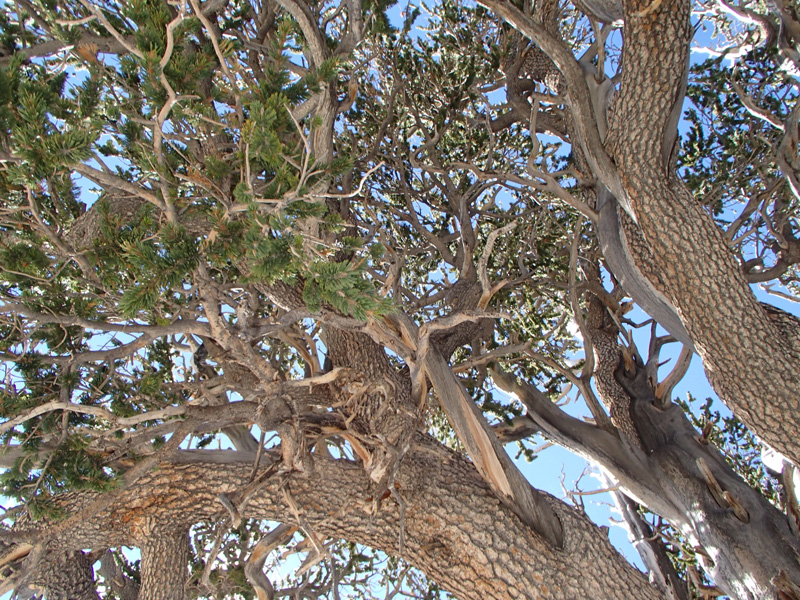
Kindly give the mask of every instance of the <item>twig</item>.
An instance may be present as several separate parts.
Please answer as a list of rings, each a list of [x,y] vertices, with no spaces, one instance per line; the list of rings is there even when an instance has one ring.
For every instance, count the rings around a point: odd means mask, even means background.
[[[227,521],[224,521],[218,526],[214,544],[208,554],[206,561],[200,580],[200,585],[204,588],[210,591],[214,589],[210,581],[210,576],[220,550],[224,536],[228,530]],[[239,525],[238,524],[233,526],[235,527]]]
[[[361,179],[355,191],[345,194],[335,194],[331,193],[315,194],[310,197],[316,198],[352,198],[358,196],[363,190],[363,188],[369,176],[386,164],[382,161],[367,171],[365,175]]]

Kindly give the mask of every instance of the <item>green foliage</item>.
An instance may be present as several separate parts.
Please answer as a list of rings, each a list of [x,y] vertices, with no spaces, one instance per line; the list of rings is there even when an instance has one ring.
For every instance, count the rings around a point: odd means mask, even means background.
[[[183,284],[187,273],[191,272],[197,266],[199,257],[195,240],[188,236],[183,228],[167,225],[159,232],[158,237],[164,244],[156,244],[149,240],[143,240],[121,244],[121,258],[126,261],[131,268],[129,272],[129,285],[120,297],[119,306],[121,314],[125,317],[132,317],[141,312],[152,310],[159,301]]]
[[[134,334],[103,332],[103,323],[145,323],[156,327],[202,315],[204,308],[197,291],[200,271],[222,286],[242,286],[279,281],[296,282],[314,310],[332,310],[361,319],[392,310],[392,302],[380,296],[368,273],[382,258],[382,247],[376,240],[340,237],[342,217],[312,193],[352,168],[352,161],[342,153],[328,164],[318,162],[304,140],[317,128],[313,115],[297,123],[288,112],[327,85],[336,85],[347,61],[334,55],[300,77],[294,74],[299,29],[291,16],[279,14],[265,36],[265,60],[251,86],[235,87],[224,73],[244,69],[249,51],[229,36],[219,40],[225,68],[200,20],[191,16],[173,25],[174,7],[162,0],[140,0],[108,9],[104,16],[137,50],[109,61],[89,47],[30,60],[24,51],[47,38],[40,29],[20,25],[12,6],[0,10],[0,44],[9,51],[0,64],[0,152],[15,158],[0,163],[0,192],[4,209],[0,218],[0,292],[4,300],[57,319],[4,320],[0,327],[0,348],[20,358],[10,366],[2,391],[1,416],[12,419],[51,401],[67,401],[105,409],[116,418],[132,418],[191,399],[185,359],[168,337],[140,344]],[[101,418],[76,412],[55,411],[27,420],[4,434],[4,442],[18,445],[24,456],[1,477],[2,493],[36,507],[64,489],[106,489],[137,453],[124,453],[122,462],[106,462],[107,451],[97,449],[97,433],[110,425]],[[108,35],[97,20],[60,32],[78,46],[82,35]],[[96,170],[99,159],[108,161],[100,170],[113,182],[80,180],[73,167],[82,163]],[[156,423],[143,423],[134,429],[149,441],[151,452],[165,443]],[[68,365],[65,359],[84,352],[113,352],[105,360]],[[239,27],[254,15],[243,8],[230,11],[227,27]],[[292,354],[281,350],[275,361],[292,369]],[[173,91],[179,99],[168,112],[163,109]],[[108,437],[125,438],[135,432],[118,430]],[[98,323],[94,329],[76,324],[82,319]],[[146,192],[147,200],[130,193],[137,188]],[[199,445],[209,445],[215,437],[205,436]],[[318,229],[319,240],[307,235]]]
[[[41,452],[36,443],[27,445],[26,450],[30,453],[16,460],[14,465],[0,474],[0,492],[5,496],[28,504],[33,515],[53,517],[55,508],[46,500],[61,492],[84,489],[107,491],[113,487],[115,481],[101,459],[84,451],[89,441],[79,436],[69,436],[55,449]],[[44,419],[38,424],[45,430],[53,430],[55,424],[52,419]]]
[[[91,147],[100,134],[98,124],[89,117],[98,96],[97,82],[90,79],[72,94],[66,91],[67,74],[49,72],[44,66],[28,62],[20,55],[16,55],[6,66],[0,67],[0,112],[0,144],[21,159],[6,167],[4,177],[8,183],[20,186],[33,185],[66,173],[65,169],[91,157]]]
[[[359,266],[351,263],[333,263],[322,261],[317,261],[309,266],[308,273],[303,290],[303,298],[310,310],[315,311],[319,310],[323,302],[327,303],[344,314],[351,315],[357,319],[366,319],[368,315],[373,313],[378,314],[385,313],[391,310],[392,305],[389,300],[378,297],[372,285],[363,279]]]
[[[69,490],[111,490],[142,457],[158,457],[185,414],[244,400],[268,406],[270,389],[325,370],[322,330],[333,321],[388,338],[386,355],[399,372],[413,343],[393,328],[393,315],[412,328],[436,323],[436,344],[456,339],[450,360],[467,391],[492,425],[507,425],[525,409],[496,393],[486,372],[487,354],[555,398],[569,381],[553,364],[569,367],[581,348],[570,329],[570,242],[578,235],[578,277],[599,253],[583,216],[552,195],[553,184],[580,200],[593,183],[569,145],[565,97],[547,93],[539,82],[509,81],[508,61],[528,43],[480,7],[454,0],[400,7],[403,17],[390,19],[391,0],[364,0],[357,19],[348,4],[310,3],[308,15],[318,32],[276,3],[205,2],[202,20],[189,4],[158,0],[111,3],[66,1],[29,2],[39,19],[17,14],[15,2],[0,7],[0,346],[6,370],[0,378],[0,418],[17,421],[0,438],[22,455],[0,478],[0,492],[24,504],[32,515],[56,517],[51,498]],[[690,187],[723,224],[731,221],[745,188],[761,193],[773,189],[778,133],[751,118],[732,85],[734,74],[766,111],[783,121],[797,102],[773,52],[756,49],[733,75],[721,58],[695,67],[689,93],[693,101],[680,169]],[[317,567],[279,582],[310,597],[349,597],[447,597],[436,585],[414,572],[404,561],[354,544],[334,543]],[[255,597],[243,571],[248,554],[266,531],[266,524],[246,521],[238,527],[208,522],[194,528],[191,585],[197,584],[218,539],[221,559],[208,563],[216,596]],[[705,403],[694,416],[745,479],[776,502],[776,489],[759,464],[756,441],[737,421],[726,419]],[[424,417],[426,429],[457,452],[464,449],[432,396]],[[560,27],[577,55],[589,46],[592,27],[569,9]],[[775,256],[768,225],[755,211],[744,220],[755,232],[749,248]],[[183,446],[211,451],[229,441],[204,422]],[[565,129],[558,135],[540,135],[527,121],[533,99],[539,101],[540,126]],[[314,419],[353,409],[338,399],[335,406],[304,406]],[[796,207],[781,182],[784,205],[769,209],[788,223]],[[127,576],[138,578],[138,566],[116,554]],[[517,457],[537,458],[522,442]],[[450,327],[448,319],[460,316],[469,322]],[[211,593],[198,585],[190,592],[199,597]],[[511,98],[511,82],[523,89]]]

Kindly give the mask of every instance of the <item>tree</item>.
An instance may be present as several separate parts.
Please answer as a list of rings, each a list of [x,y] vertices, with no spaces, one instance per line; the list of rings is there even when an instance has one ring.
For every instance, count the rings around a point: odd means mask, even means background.
[[[387,2],[137,0],[129,3],[20,0],[2,9],[0,63],[0,228],[2,324],[3,494],[17,501],[2,532],[3,591],[49,598],[124,598],[253,597],[370,595],[375,570],[391,595],[474,598],[676,598],[723,593],[733,598],[800,598],[800,511],[791,481],[798,458],[798,324],[794,316],[759,302],[748,283],[782,283],[784,295],[796,292],[799,21],[794,5],[714,2],[694,7],[715,30],[719,58],[691,66],[692,6],[682,0],[519,3],[483,0],[479,6],[444,0],[430,14],[410,5],[399,15]],[[631,567],[583,512],[530,486],[502,446],[539,433],[600,465],[620,490],[615,497],[650,574]],[[719,397],[754,434],[787,457],[780,494],[751,455],[759,442],[734,418],[720,431],[711,412],[688,414],[671,397],[696,350]],[[646,357],[632,343],[628,296],[655,319]],[[280,582],[264,573],[288,548],[307,557],[294,578]],[[591,423],[570,415],[552,401],[572,385],[592,413]],[[660,370],[664,347],[684,344],[669,373]],[[748,459],[731,455],[731,442],[749,450]],[[686,98],[692,103],[678,138]]]

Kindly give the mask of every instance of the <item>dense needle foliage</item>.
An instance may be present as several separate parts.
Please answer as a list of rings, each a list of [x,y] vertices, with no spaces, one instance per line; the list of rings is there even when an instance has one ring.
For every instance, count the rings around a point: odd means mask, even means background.
[[[625,292],[611,274],[597,237],[596,179],[580,147],[564,78],[536,45],[484,7],[459,0],[393,6],[384,0],[338,2],[215,0],[25,1],[5,3],[0,11],[0,352],[4,367],[0,393],[0,439],[6,450],[0,492],[17,507],[6,520],[64,519],[58,500],[65,492],[119,493],[176,449],[263,451],[291,441],[306,452],[363,462],[381,435],[358,427],[360,398],[397,386],[384,382],[365,393],[346,380],[318,403],[301,408],[286,392],[276,397],[293,418],[270,430],[262,419],[274,386],[342,375],[327,349],[340,333],[368,334],[387,350],[385,359],[420,399],[418,426],[461,453],[465,448],[417,364],[410,330],[439,348],[468,394],[513,456],[537,459],[533,440],[543,427],[523,405],[496,389],[488,368],[499,365],[601,427],[623,429],[612,407],[610,421],[597,399],[592,336],[604,332],[625,340],[625,365],[645,365],[656,395],[671,393],[682,367],[660,388],[659,351],[676,345],[653,329],[646,357],[632,343]],[[731,53],[692,63],[676,167],[683,181],[717,223],[751,282],[769,284],[794,297],[800,251],[797,229],[796,151],[786,132],[797,134],[797,71],[785,44],[756,34],[713,3],[695,6],[703,23],[717,27],[713,43]],[[280,596],[441,598],[445,591],[398,559],[348,541],[324,540],[303,524],[266,567]],[[193,526],[188,594],[193,597],[257,598],[244,565],[271,524],[232,515]],[[600,86],[620,68],[619,21],[600,25],[583,3],[513,3],[564,44]],[[704,442],[719,447],[737,473],[782,511],[792,500],[759,466],[759,441],[738,421],[710,404],[683,406]],[[697,563],[696,548],[659,517],[650,517],[695,594],[713,584]],[[122,598],[142,580],[137,554],[114,548],[102,579],[106,596]],[[260,403],[258,411],[236,421],[226,420],[225,407],[244,402]],[[0,564],[8,590],[25,569],[14,561]],[[193,409],[219,407],[216,419],[194,416]],[[314,469],[295,456],[290,472]],[[345,422],[338,434],[324,418]]]

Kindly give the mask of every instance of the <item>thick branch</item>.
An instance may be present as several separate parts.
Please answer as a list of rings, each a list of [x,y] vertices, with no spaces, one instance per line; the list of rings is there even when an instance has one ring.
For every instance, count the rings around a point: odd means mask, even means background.
[[[451,424],[482,476],[497,494],[530,526],[557,548],[563,545],[564,533],[557,517],[548,504],[528,483],[510,459],[474,402],[437,349],[430,346],[425,356],[424,367],[435,389],[441,405],[445,411]]]
[[[657,512],[674,513],[673,509],[660,497],[661,489],[660,484],[648,467],[645,457],[636,449],[624,444],[611,433],[566,414],[547,397],[533,386],[517,380],[497,367],[491,369],[494,382],[501,389],[517,397],[528,410],[528,415],[538,424],[545,436],[568,449],[602,466],[611,472],[628,494]]]
[[[540,598],[545,599],[581,598],[654,600],[660,597],[643,576],[614,551],[602,531],[575,510],[547,496],[548,501],[564,528],[564,550],[556,550],[500,505],[469,462],[427,438],[419,437],[413,449],[406,455],[395,481],[406,505],[403,520],[395,503],[387,499],[376,514],[372,515],[371,483],[359,464],[317,456],[315,477],[270,480],[244,510],[242,517],[292,522],[293,518],[281,489],[289,493],[307,522],[321,535],[345,538],[396,554],[402,526],[405,532],[404,557],[462,599]],[[235,498],[236,490],[247,484],[254,456],[244,455],[224,469],[191,460],[193,451],[182,451],[183,464],[165,460],[158,471],[151,472],[104,511],[56,537],[54,544],[65,547],[107,547],[133,543],[134,533],[130,524],[155,516],[161,521],[187,525],[203,520],[218,519],[225,511],[217,499],[220,492]],[[81,493],[64,496],[66,506],[82,503]],[[281,458],[274,451],[261,461],[266,466]],[[19,531],[18,538],[34,535],[41,523],[27,533]]]
[[[765,441],[793,460],[800,461],[800,415],[791,402],[800,386],[800,347],[795,336],[784,336],[756,299],[722,235],[710,217],[674,174],[664,155],[665,140],[674,133],[670,128],[676,104],[680,100],[692,31],[689,1],[666,0],[660,3],[627,2],[623,53],[624,73],[608,135],[609,145],[621,174],[648,253],[638,253],[631,247],[635,263],[656,288],[662,288],[670,303],[675,306],[703,362],[710,381],[722,400]]]

